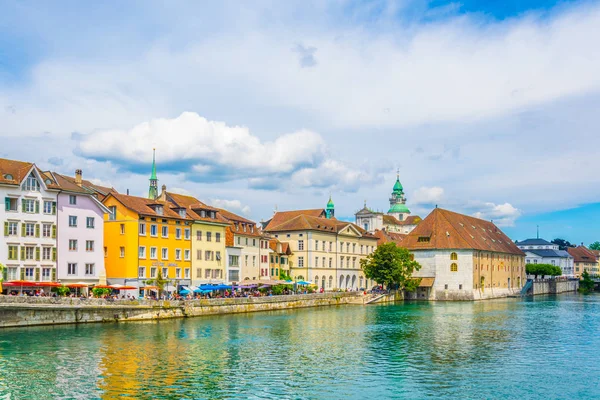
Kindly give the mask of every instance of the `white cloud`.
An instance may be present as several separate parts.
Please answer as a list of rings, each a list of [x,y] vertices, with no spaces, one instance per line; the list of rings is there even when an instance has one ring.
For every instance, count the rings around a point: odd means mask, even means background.
[[[435,204],[441,202],[444,196],[444,189],[436,186],[437,187],[421,187],[416,190],[413,194],[411,198],[411,203],[416,204]]]
[[[251,208],[247,205],[243,205],[240,200],[213,199],[210,200],[211,205],[215,207],[224,209],[233,212],[238,212],[245,216],[249,216],[251,212]]]
[[[523,213],[518,209],[508,203],[500,204],[496,204],[489,202],[478,205],[479,211],[472,213],[474,217],[486,220],[492,220],[497,225],[503,227],[514,227],[516,219]]]

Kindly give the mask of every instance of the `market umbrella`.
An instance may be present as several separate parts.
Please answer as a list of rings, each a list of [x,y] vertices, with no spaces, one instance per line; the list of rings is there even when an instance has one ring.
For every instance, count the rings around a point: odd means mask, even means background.
[[[313,285],[313,283],[312,282],[304,281],[298,281],[297,284],[300,285]]]

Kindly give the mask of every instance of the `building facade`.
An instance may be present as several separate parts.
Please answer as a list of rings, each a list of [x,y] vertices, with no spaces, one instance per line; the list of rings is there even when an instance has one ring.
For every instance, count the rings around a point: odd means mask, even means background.
[[[404,194],[403,187],[399,180],[399,175],[397,175],[397,179],[395,183],[389,200],[390,207],[386,215],[380,211],[375,211],[367,207],[366,200],[363,208],[355,213],[355,220],[356,224],[366,231],[372,233],[378,230],[383,230],[396,233],[407,234],[411,232],[421,221],[420,216],[411,216],[410,211],[406,205],[406,198]]]
[[[578,247],[572,248],[571,247],[567,248],[568,253],[573,257],[574,261],[574,275],[579,279],[585,270],[591,275],[595,276],[600,275],[597,256],[595,254],[582,244]]]
[[[413,275],[421,279],[421,284],[416,293],[410,293],[409,297],[433,300],[473,300],[505,296],[519,292],[526,281],[525,270],[525,254],[497,227],[491,222],[437,208],[408,235],[402,240],[403,246],[408,248],[422,267]]]
[[[22,280],[35,281],[56,281],[58,277],[56,268],[57,252],[57,197],[60,189],[51,175],[47,176],[32,163],[0,159],[0,197],[3,201],[3,205],[0,209],[0,223],[4,228],[3,242],[0,248],[0,262],[5,265],[4,277],[6,281]]]
[[[560,250],[558,245],[552,243],[540,238],[534,238],[515,243],[526,255],[526,264],[550,264],[561,268],[563,276],[571,277],[574,276],[574,258],[566,251]]]
[[[313,209],[281,212],[276,212],[272,218],[265,223],[265,232],[270,234],[276,239],[287,242],[290,248],[289,269],[291,277],[296,280],[307,280],[326,290],[343,289],[359,289],[373,286],[374,282],[366,279],[360,265],[360,261],[377,248],[377,238],[354,224],[337,220],[333,217],[333,213],[323,209]]]

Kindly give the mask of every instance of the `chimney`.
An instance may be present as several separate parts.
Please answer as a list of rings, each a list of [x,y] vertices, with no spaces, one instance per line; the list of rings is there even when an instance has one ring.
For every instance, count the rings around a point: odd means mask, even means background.
[[[81,169],[77,169],[76,171],[75,169],[75,182],[80,188],[82,185],[82,171]]]
[[[129,195],[129,189],[127,189],[126,194]]]

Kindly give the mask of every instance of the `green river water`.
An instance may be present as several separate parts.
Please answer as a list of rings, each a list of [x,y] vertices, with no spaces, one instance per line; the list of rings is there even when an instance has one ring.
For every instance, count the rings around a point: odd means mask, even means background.
[[[0,399],[93,398],[118,398],[213,399],[228,398],[335,399],[442,398],[465,399],[600,399],[600,295],[568,295],[473,302],[400,303],[394,305],[329,307],[151,322],[0,329]]]

